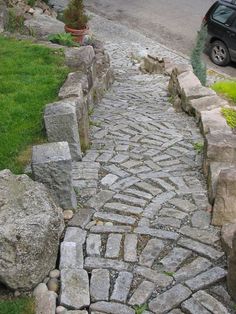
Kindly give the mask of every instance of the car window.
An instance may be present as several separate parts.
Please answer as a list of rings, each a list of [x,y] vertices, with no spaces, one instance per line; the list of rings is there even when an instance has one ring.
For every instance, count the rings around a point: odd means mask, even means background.
[[[223,5],[219,5],[213,13],[212,15],[213,19],[221,23],[225,24],[230,17],[234,14],[235,10],[229,7]]]

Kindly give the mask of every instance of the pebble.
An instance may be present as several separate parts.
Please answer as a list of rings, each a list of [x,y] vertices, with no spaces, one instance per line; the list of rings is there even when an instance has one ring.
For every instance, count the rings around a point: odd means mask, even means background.
[[[68,220],[72,219],[72,218],[74,214],[72,210],[64,210],[63,213],[64,220]]]
[[[57,293],[59,290],[59,282],[57,278],[52,278],[48,281],[47,286],[49,291],[53,291]]]
[[[57,306],[56,310],[56,314],[63,314],[67,312],[66,308],[62,306]]]
[[[51,278],[59,278],[60,276],[60,271],[57,269],[53,269],[55,270],[50,271],[49,276]]]

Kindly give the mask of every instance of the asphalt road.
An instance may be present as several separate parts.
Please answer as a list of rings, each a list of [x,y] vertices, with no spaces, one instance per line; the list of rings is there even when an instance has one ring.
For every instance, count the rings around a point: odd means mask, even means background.
[[[196,35],[201,23],[202,19],[209,8],[216,0],[85,0],[86,7],[91,11],[117,22],[124,24],[173,49],[186,55],[190,55],[195,41]],[[207,56],[203,57],[211,67],[230,75],[236,77],[236,64],[232,64],[224,68],[213,65]]]

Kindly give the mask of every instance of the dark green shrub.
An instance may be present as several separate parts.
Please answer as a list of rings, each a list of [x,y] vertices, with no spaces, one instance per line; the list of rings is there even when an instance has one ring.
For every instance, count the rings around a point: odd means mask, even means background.
[[[192,52],[191,57],[191,64],[193,68],[194,73],[199,79],[202,85],[206,86],[206,76],[207,78],[206,66],[204,62],[202,60],[202,54],[204,49],[207,36],[207,28],[206,26],[202,26],[198,33],[195,46]]]
[[[35,5],[36,0],[28,0],[27,3],[29,6],[34,7]]]
[[[66,9],[64,11],[64,17],[63,19],[65,24],[69,27],[75,29],[82,29],[86,28],[89,19],[88,17],[85,13],[84,7],[83,0],[71,0],[68,5]]]

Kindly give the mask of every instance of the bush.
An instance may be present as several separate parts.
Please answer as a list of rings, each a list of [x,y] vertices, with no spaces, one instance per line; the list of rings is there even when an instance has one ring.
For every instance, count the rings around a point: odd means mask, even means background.
[[[23,33],[25,28],[24,27],[24,20],[25,20],[23,16],[21,15],[17,15],[17,14],[14,8],[9,8],[8,11],[8,16],[6,26],[6,30],[12,33],[16,32]]]
[[[201,58],[202,58],[202,54],[204,49],[207,35],[207,27],[203,25],[198,33],[196,43],[191,55],[191,64],[193,68],[194,73],[199,79],[202,85],[206,86],[206,79],[207,75],[206,66],[203,62]]]
[[[49,36],[48,39],[53,43],[59,44],[61,45],[70,47],[75,46],[80,47],[80,44],[73,41],[73,36],[69,33],[61,33],[57,34],[54,34]]]
[[[64,23],[69,27],[76,29],[85,29],[87,25],[89,19],[87,15],[85,14],[83,0],[71,0],[68,5],[66,9],[64,10],[63,17]]]

